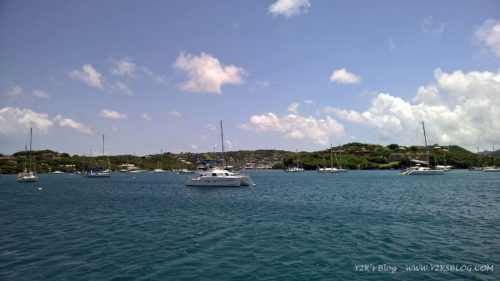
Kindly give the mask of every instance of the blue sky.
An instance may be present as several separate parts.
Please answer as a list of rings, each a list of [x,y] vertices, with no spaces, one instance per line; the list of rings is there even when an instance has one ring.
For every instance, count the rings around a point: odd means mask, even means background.
[[[165,151],[220,151],[219,120],[223,120],[227,148],[232,150],[269,148],[310,151],[352,141],[386,144],[397,143],[408,145],[423,143],[420,122],[425,121],[431,143],[458,144],[470,149],[490,149],[492,144],[500,145],[500,96],[500,3],[496,1],[329,1],[310,0],[227,1],[0,1],[0,153],[7,154],[24,149],[30,126],[34,128],[34,147],[81,154],[100,149],[101,134],[107,135],[106,152],[112,154],[134,153],[140,155]]]

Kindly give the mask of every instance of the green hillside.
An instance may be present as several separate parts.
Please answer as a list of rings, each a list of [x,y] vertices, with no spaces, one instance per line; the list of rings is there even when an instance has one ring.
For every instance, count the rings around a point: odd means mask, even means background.
[[[275,150],[233,151],[223,153],[181,153],[177,154],[169,153],[143,156],[121,155],[105,157],[101,156],[91,158],[86,156],[72,155],[48,150],[32,151],[37,172],[49,172],[58,170],[66,172],[80,171],[97,167],[108,168],[108,159],[112,170],[119,170],[121,164],[133,164],[141,169],[150,170],[160,167],[166,170],[186,168],[191,169],[196,168],[196,162],[203,160],[218,160],[225,159],[225,164],[239,167],[268,168],[280,169],[293,165],[297,158],[297,153],[287,151]],[[425,160],[425,148],[421,146],[400,146],[396,144],[385,146],[373,144],[351,143],[332,148],[332,152],[342,164],[350,169],[398,169],[409,166],[411,159]],[[457,168],[465,168],[478,165],[478,155],[458,146],[445,146],[431,145],[430,150],[430,163],[435,163],[451,165]],[[298,156],[302,165],[306,169],[311,170],[330,165],[330,148],[322,151],[310,152],[299,152]],[[0,155],[0,167],[3,174],[21,172],[25,165],[27,157],[26,152],[22,151],[9,155]],[[493,165],[495,159],[490,155],[480,155],[479,160],[483,166]],[[496,164],[500,164],[500,149],[493,153],[499,159]],[[335,167],[338,160],[333,160]]]

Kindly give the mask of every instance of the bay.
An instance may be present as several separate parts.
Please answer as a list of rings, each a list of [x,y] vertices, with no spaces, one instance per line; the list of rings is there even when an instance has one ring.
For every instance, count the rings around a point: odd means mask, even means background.
[[[279,171],[245,170],[258,186],[237,188],[185,187],[186,175],[167,173],[114,174],[110,179],[92,179],[70,174],[41,174],[37,183],[18,184],[14,175],[3,175],[0,179],[0,280],[402,280],[448,280],[453,279],[500,280],[500,174],[455,170],[443,176],[400,176],[398,171],[350,171],[344,174],[324,174],[309,172],[292,174]],[[492,265],[494,270],[475,270],[480,265]],[[420,265],[434,267],[418,271]]]

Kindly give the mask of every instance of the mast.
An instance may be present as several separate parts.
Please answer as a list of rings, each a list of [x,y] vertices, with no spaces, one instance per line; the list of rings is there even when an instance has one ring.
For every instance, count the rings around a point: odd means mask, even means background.
[[[104,133],[102,136],[102,144],[103,142],[102,149],[102,154],[104,157]]]
[[[333,169],[333,158],[332,151],[333,149],[331,144],[330,147],[330,163],[331,161],[330,165],[331,163],[330,167]]]
[[[427,143],[425,128],[424,122],[422,121],[423,130],[424,134],[425,145],[426,151],[426,159],[428,168],[430,168],[429,153]]]
[[[161,162],[161,169],[163,169],[163,153],[161,148],[160,158],[160,163],[159,163],[158,164],[158,169],[160,169],[160,165]]]
[[[223,132],[222,119],[220,122],[221,136],[222,148],[222,152],[224,155],[224,141]]]
[[[29,154],[29,170],[31,173],[32,169],[32,129],[30,126],[30,137]]]

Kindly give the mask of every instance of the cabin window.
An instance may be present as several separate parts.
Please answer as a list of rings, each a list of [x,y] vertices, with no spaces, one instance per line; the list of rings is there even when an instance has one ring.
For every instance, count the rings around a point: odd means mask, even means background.
[[[212,173],[212,176],[216,177],[218,175],[216,173]]]

